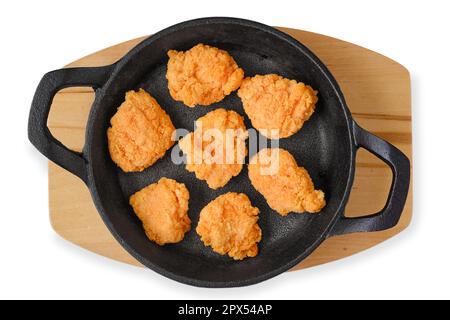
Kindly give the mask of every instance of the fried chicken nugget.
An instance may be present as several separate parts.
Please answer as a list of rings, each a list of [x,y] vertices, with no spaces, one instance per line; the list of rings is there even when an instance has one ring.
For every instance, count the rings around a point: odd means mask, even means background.
[[[153,164],[159,159],[164,156],[165,152],[175,143],[172,137],[175,129],[168,114],[162,109],[158,103],[152,96],[142,89],[137,92],[133,91],[126,92],[125,100],[111,119],[111,126],[107,131],[109,151],[112,159],[123,171],[128,172],[142,171]]]
[[[214,251],[222,255],[227,254],[235,260],[241,260],[247,257],[255,257],[258,253],[258,248],[257,243],[261,241],[262,231],[257,223],[258,219],[259,209],[252,206],[250,201],[246,194],[230,192],[218,197],[203,208],[200,214],[200,220],[196,229],[197,232],[206,246],[211,246]]]
[[[190,231],[191,221],[187,213],[188,209],[189,193],[185,185],[174,180],[166,178],[161,178],[158,182],[150,185],[137,192],[130,197],[130,203],[139,219],[142,221],[145,232],[148,238],[160,245],[171,243],[176,243],[182,241],[186,232]]]
[[[244,79],[240,88],[238,94],[242,101],[244,109],[250,119],[253,126],[265,136],[272,139],[286,138],[298,132],[306,121],[310,118],[314,111],[316,102],[318,101],[317,92],[309,86],[294,80],[290,80],[274,74],[258,75],[254,77]]]
[[[283,216],[291,212],[302,213],[306,212],[315,213],[320,211],[325,205],[324,192],[320,190],[315,190],[313,183],[306,169],[298,166],[295,159],[288,151],[281,149],[263,149],[251,159],[248,169],[249,177],[253,186],[259,192],[265,197],[269,206]]]
[[[166,77],[168,81],[169,92],[174,99],[182,102],[191,108],[197,105],[209,105],[213,103],[221,101],[227,95],[239,88],[244,76],[244,71],[239,67],[231,56],[226,51],[203,44],[199,44],[185,52],[173,50],[168,51],[169,60],[167,66],[167,70]]]
[[[247,151],[245,144],[248,134],[245,126],[243,117],[234,111],[220,108],[210,112],[196,121],[197,128],[194,132],[187,135],[179,141],[179,147],[187,157],[186,169],[191,172],[194,172],[197,178],[201,180],[205,180],[210,188],[215,189],[222,187],[227,184],[232,177],[236,176],[241,172]],[[232,142],[227,145],[227,141]]]

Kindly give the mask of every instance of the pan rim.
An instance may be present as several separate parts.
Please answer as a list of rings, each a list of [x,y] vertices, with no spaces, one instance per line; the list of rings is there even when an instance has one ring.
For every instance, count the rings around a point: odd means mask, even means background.
[[[270,279],[294,267],[308,256],[324,241],[343,212],[349,197],[354,178],[356,146],[353,130],[353,119],[347,105],[343,94],[335,78],[321,60],[307,47],[286,33],[267,25],[249,20],[229,17],[207,17],[182,22],[164,29],[145,39],[132,49],[114,65],[113,71],[104,86],[96,91],[96,96],[88,120],[86,128],[84,151],[87,163],[88,186],[98,212],[108,229],[121,246],[139,262],[150,269],[168,278],[182,283],[199,287],[214,288],[222,288],[248,286]],[[116,76],[132,57],[142,49],[158,39],[184,28],[210,24],[231,24],[254,28],[268,33],[286,42],[304,54],[320,71],[331,86],[343,111],[347,126],[350,145],[350,165],[347,180],[342,198],[330,222],[321,234],[308,249],[302,252],[288,263],[278,268],[257,276],[243,280],[215,281],[204,280],[180,275],[162,268],[141,255],[122,237],[118,234],[104,209],[103,201],[98,192],[97,184],[91,163],[92,156],[91,139],[93,128],[93,124],[96,114],[109,86],[114,82]]]

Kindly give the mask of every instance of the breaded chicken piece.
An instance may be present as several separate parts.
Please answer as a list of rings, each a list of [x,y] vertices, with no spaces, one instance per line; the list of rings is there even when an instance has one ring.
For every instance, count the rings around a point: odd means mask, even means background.
[[[221,108],[210,112],[196,121],[196,130],[182,138],[179,142],[179,147],[186,156],[187,160],[186,169],[191,172],[194,172],[197,178],[201,180],[205,180],[210,188],[215,189],[222,187],[227,184],[232,177],[236,176],[241,172],[247,151],[245,144],[248,134],[245,126],[243,117],[237,113],[231,110],[226,110]]]
[[[214,251],[222,255],[227,254],[235,260],[241,260],[247,257],[255,257],[258,253],[257,243],[261,240],[262,235],[262,231],[257,223],[258,219],[259,209],[252,206],[248,197],[242,193],[236,193],[230,192],[218,197],[203,208],[200,214],[200,220],[196,229],[197,232],[206,246],[211,246]]]
[[[298,132],[306,121],[310,118],[314,111],[316,102],[318,101],[317,92],[310,87],[302,83],[287,79],[275,74],[257,75],[254,77],[244,79],[240,88],[238,94],[242,101],[244,109],[250,119],[253,126],[265,136],[272,139],[286,138]]]
[[[167,66],[167,71],[166,76],[170,93],[173,98],[178,101],[182,101],[186,106],[193,107],[196,105],[202,105],[206,106],[220,101],[227,95],[239,88],[244,76],[244,71],[239,67],[231,56],[226,51],[203,44],[199,44],[185,52],[173,50],[168,51],[169,60]]]
[[[295,159],[288,151],[281,149],[263,149],[251,159],[248,169],[249,177],[253,186],[259,192],[265,197],[269,206],[283,216],[291,212],[302,213],[306,212],[315,213],[320,211],[325,205],[324,193],[320,190],[315,190],[313,183],[306,169],[298,166]]]
[[[161,178],[158,182],[150,185],[137,192],[130,197],[130,203],[139,219],[142,221],[145,232],[148,238],[160,245],[171,243],[176,243],[182,241],[186,232],[190,231],[191,221],[187,213],[188,209],[189,193],[185,185],[174,180],[166,178]]]
[[[123,171],[128,172],[142,171],[153,164],[159,159],[163,157],[165,153],[174,143],[173,134],[175,129],[168,114],[164,111],[153,97],[142,89],[137,92],[133,91],[126,92],[125,100],[111,119],[111,126],[107,131],[109,151],[112,159]]]

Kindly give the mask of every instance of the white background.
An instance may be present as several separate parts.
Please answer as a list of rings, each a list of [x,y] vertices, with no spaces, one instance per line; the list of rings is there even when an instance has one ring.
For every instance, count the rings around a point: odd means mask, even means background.
[[[450,298],[450,258],[449,254],[450,212],[447,203],[449,199],[449,147],[450,92],[449,69],[450,13],[448,1],[288,1],[212,1],[79,1],[0,1],[1,48],[0,53],[1,108],[0,195],[1,199],[0,242],[0,298],[135,298],[157,299],[243,298],[260,299],[369,298]],[[160,276],[151,271],[122,264],[84,251],[58,237],[51,229],[48,218],[46,160],[28,142],[26,131],[29,106],[37,84],[43,74],[90,53],[126,40],[153,33],[175,23],[194,18],[219,15],[243,17],[271,25],[292,27],[317,32],[359,44],[397,60],[409,69],[412,77],[414,144],[414,218],[411,226],[398,236],[368,251],[340,261],[307,270],[285,274],[255,286],[233,289],[203,289],[186,286]]]

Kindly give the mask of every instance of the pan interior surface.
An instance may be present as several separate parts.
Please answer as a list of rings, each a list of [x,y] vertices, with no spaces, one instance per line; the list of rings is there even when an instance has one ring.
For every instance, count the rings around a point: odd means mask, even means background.
[[[172,27],[146,40],[121,61],[94,105],[88,126],[90,140],[86,146],[86,153],[91,166],[91,187],[98,209],[109,228],[123,246],[143,264],[171,278],[190,284],[202,286],[236,286],[258,282],[275,275],[298,263],[325,235],[327,229],[339,213],[341,202],[346,196],[346,187],[350,178],[352,162],[352,144],[345,108],[333,84],[318,64],[304,51],[278,34],[270,31],[270,27],[225,21],[214,23],[193,23]],[[317,188],[325,191],[327,204],[320,214],[292,214],[282,217],[270,209],[262,195],[257,192],[250,183],[246,167],[224,187],[217,190],[210,189],[204,181],[197,180],[194,174],[186,171],[183,164],[178,165],[171,162],[171,152],[179,152],[176,144],[166,155],[151,167],[140,173],[123,173],[112,161],[109,155],[106,134],[110,119],[124,99],[127,90],[143,88],[154,97],[170,116],[176,128],[194,129],[194,121],[214,109],[223,108],[234,110],[244,116],[247,128],[253,128],[243,109],[242,104],[235,91],[219,103],[206,107],[189,108],[172,99],[168,91],[165,75],[168,49],[186,50],[199,43],[209,44],[228,51],[247,76],[273,73],[308,84],[319,91],[319,100],[314,114],[299,132],[289,138],[280,140],[278,145],[293,154],[299,164],[308,170]],[[245,193],[260,211],[259,224],[263,233],[257,257],[236,261],[213,252],[210,247],[205,247],[195,231],[201,209],[217,196],[231,191]],[[181,243],[159,246],[148,240],[139,221],[128,203],[129,196],[147,185],[158,181],[162,177],[169,177],[185,184],[190,192],[189,213],[193,226]]]

